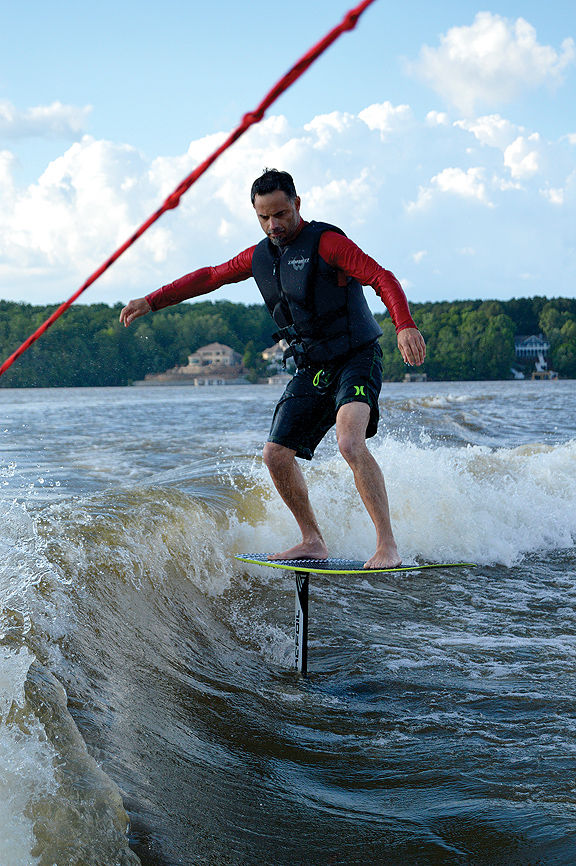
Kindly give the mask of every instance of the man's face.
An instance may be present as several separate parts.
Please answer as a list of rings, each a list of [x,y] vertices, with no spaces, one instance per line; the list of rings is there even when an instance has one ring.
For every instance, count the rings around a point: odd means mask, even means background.
[[[271,193],[255,196],[254,207],[262,229],[267,235],[272,243],[278,246],[283,246],[289,243],[296,234],[300,221],[300,198],[291,199],[282,191],[278,190]]]

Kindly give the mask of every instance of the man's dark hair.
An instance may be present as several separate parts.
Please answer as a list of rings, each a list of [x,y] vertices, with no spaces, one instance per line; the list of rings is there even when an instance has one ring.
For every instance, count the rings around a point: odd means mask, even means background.
[[[271,169],[266,168],[261,176],[256,179],[253,184],[251,190],[251,201],[254,206],[255,195],[265,195],[279,190],[285,193],[289,199],[294,200],[297,196],[294,182],[292,177],[288,172]]]

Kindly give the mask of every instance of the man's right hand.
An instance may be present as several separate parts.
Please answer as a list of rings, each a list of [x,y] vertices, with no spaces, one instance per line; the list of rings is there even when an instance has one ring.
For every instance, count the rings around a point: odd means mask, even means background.
[[[134,319],[144,315],[151,311],[151,307],[146,298],[138,298],[140,299],[130,300],[126,306],[121,311],[119,319],[127,328]]]

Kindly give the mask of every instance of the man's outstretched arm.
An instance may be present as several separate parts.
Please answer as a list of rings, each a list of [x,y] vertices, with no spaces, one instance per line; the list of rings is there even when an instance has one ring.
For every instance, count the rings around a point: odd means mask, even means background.
[[[245,280],[252,276],[252,256],[254,245],[228,261],[215,267],[205,267],[190,273],[144,297],[130,301],[123,309],[120,314],[120,321],[127,327],[134,319],[151,311],[155,311],[191,298],[200,296],[212,292],[224,285]]]

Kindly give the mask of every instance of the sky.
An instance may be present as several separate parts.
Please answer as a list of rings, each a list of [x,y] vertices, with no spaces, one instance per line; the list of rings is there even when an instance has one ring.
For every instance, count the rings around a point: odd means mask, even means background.
[[[200,267],[219,264],[262,238],[249,198],[251,182],[267,166],[293,173],[305,218],[338,224],[359,246],[398,276],[411,302],[475,298],[576,297],[576,4],[527,0],[447,0],[395,3],[375,0],[352,31],[344,34],[210,170],[155,226],[80,298],[83,303],[125,303]],[[0,299],[42,304],[65,301],[158,206],[186,175],[215,148],[301,55],[341,20],[357,0],[295,0],[281,6],[262,1],[102,0],[97,4],[30,0],[4,6],[0,34]],[[261,300],[253,280],[220,289],[211,298],[253,303]],[[371,308],[377,311],[382,303],[366,289]]]

